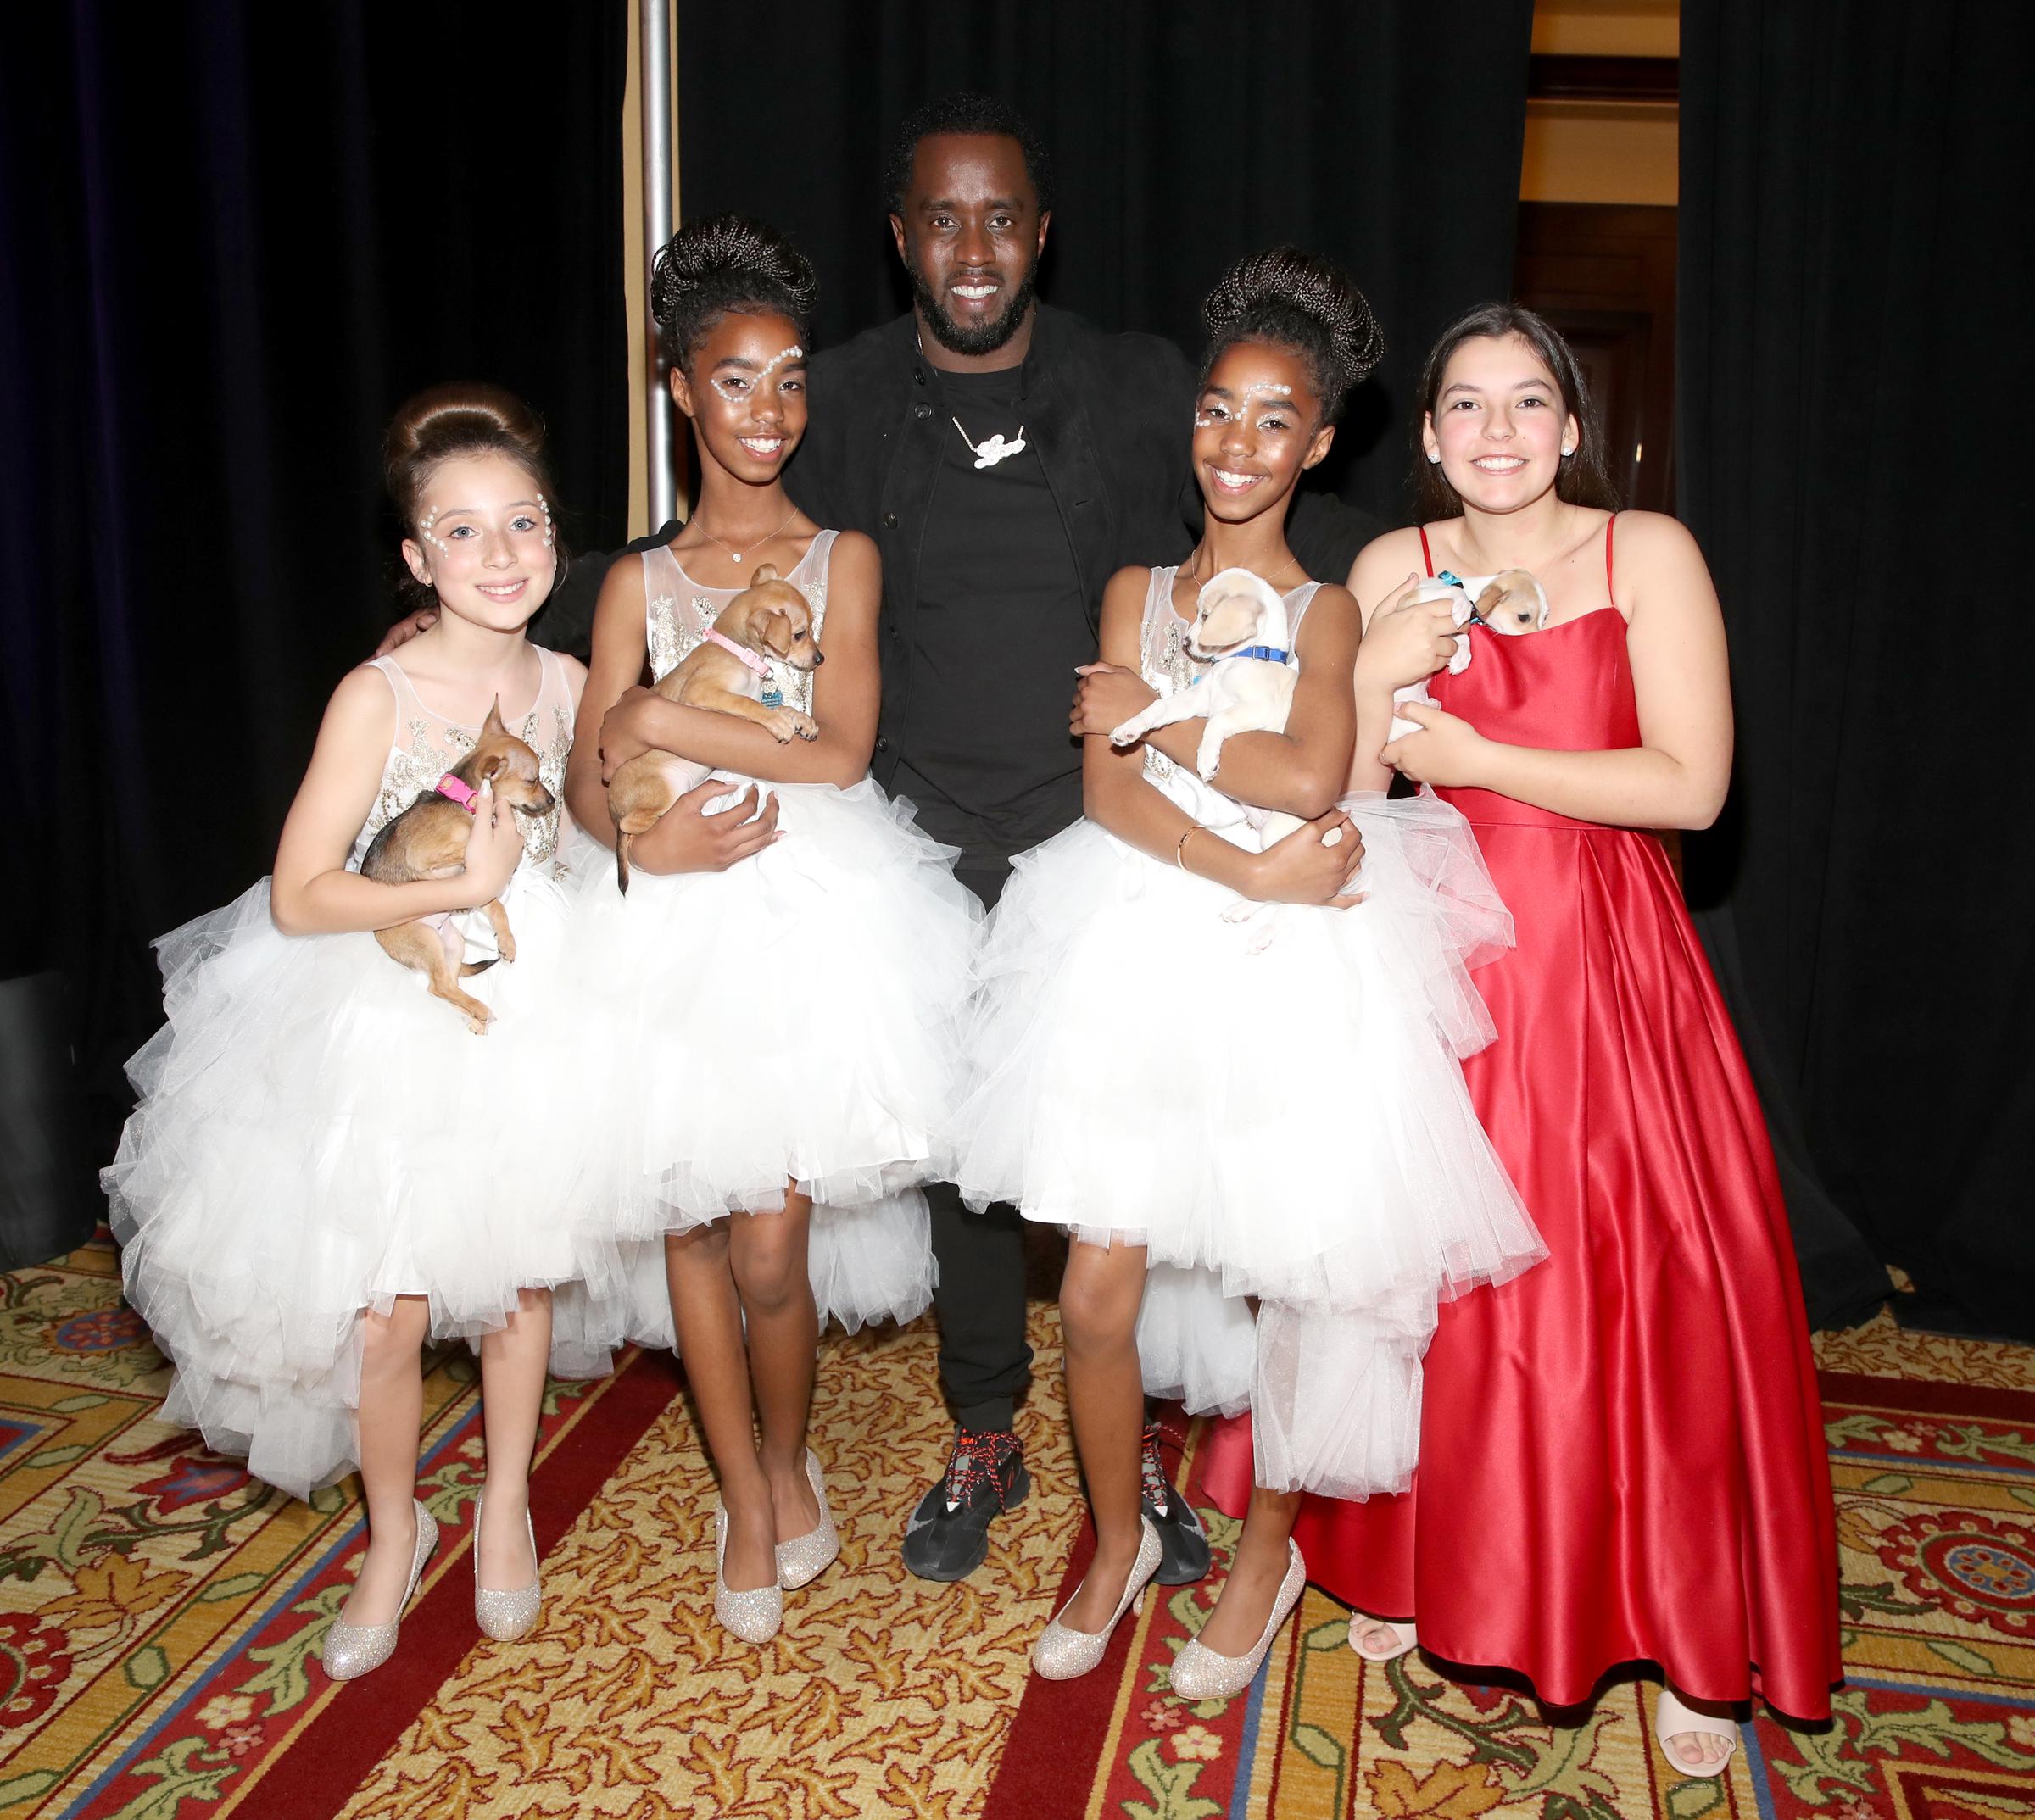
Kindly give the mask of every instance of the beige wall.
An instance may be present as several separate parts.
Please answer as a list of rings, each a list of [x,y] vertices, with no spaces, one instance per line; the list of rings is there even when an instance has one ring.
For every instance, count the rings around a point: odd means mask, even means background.
[[[624,186],[624,273],[630,363],[628,374],[630,458],[628,537],[644,536],[664,520],[672,503],[658,502],[654,517],[648,497],[645,423],[655,330],[648,315],[643,191],[643,116],[639,83],[638,7],[631,4],[628,20],[627,72],[621,127]],[[672,14],[671,34],[675,61],[671,85],[674,158],[672,227],[682,217],[680,173],[676,167],[677,139],[677,26],[675,0],[665,0]]]
[[[1536,102],[1529,103],[1520,192],[1522,201],[1674,205],[1678,197],[1678,109],[1671,103]],[[1679,0],[1540,0],[1535,9],[1531,50],[1539,54],[1597,56],[1679,56]]]

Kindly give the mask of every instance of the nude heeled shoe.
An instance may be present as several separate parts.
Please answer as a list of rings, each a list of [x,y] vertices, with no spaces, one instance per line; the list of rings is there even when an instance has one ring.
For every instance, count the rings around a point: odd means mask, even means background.
[[[1255,1645],[1246,1656],[1235,1657],[1222,1656],[1202,1645],[1196,1638],[1182,1645],[1169,1674],[1172,1691],[1181,1699],[1192,1701],[1229,1699],[1251,1685],[1274,1638],[1300,1599],[1306,1584],[1305,1562],[1296,1543],[1289,1539],[1290,1564],[1279,1588],[1267,1622]]]
[[[416,1531],[412,1567],[396,1617],[385,1624],[366,1627],[350,1625],[335,1618],[327,1632],[321,1651],[321,1663],[327,1676],[335,1680],[346,1680],[363,1676],[387,1661],[396,1647],[401,1621],[438,1539],[436,1522],[421,1502],[413,1500]]]
[[[1099,1634],[1072,1630],[1062,1622],[1065,1609],[1052,1619],[1033,1648],[1031,1661],[1034,1671],[1044,1678],[1065,1681],[1087,1674],[1101,1663],[1114,1630],[1126,1611],[1140,1611],[1145,1589],[1162,1564],[1163,1551],[1158,1533],[1149,1519],[1140,1517],[1141,1542],[1122,1595],[1107,1626]]]
[[[1419,1647],[1416,1628],[1412,1621],[1389,1621],[1353,1612],[1346,1639],[1352,1651],[1367,1661],[1381,1664],[1397,1659]],[[1366,1649],[1358,1641],[1358,1619],[1381,1627],[1391,1634],[1393,1639],[1391,1646],[1381,1650]]]
[[[1656,1705],[1654,1733],[1664,1759],[1681,1778],[1695,1780],[1719,1778],[1726,1774],[1738,1744],[1738,1728],[1734,1721],[1696,1711],[1664,1684]],[[1670,1737],[1694,1734],[1723,1739],[1728,1745],[1724,1756],[1716,1763],[1700,1767],[1685,1762],[1668,1746]]]
[[[541,1571],[527,1587],[505,1590],[482,1588],[478,1579],[479,1543],[482,1497],[477,1497],[473,1542],[474,1613],[477,1627],[492,1639],[506,1642],[519,1640],[534,1628],[539,1612],[541,1600]],[[533,1527],[527,1510],[526,1516],[533,1564],[538,1560]]]

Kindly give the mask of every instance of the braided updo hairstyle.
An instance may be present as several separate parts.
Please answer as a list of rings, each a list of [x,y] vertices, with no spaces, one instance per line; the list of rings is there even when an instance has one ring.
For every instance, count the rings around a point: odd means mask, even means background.
[[[428,388],[409,399],[396,412],[385,435],[382,454],[385,484],[404,537],[418,538],[422,497],[434,471],[448,459],[488,454],[504,455],[526,472],[554,514],[555,591],[569,567],[568,552],[556,525],[559,496],[544,448],[544,426],[536,412],[505,388],[479,382],[453,382]],[[432,604],[433,593],[399,563],[397,586],[415,607]]]
[[[1347,392],[1369,373],[1384,353],[1383,337],[1366,299],[1343,272],[1327,261],[1289,244],[1241,257],[1224,274],[1204,301],[1202,315],[1211,337],[1196,386],[1204,388],[1215,364],[1229,348],[1242,341],[1266,342],[1290,348],[1300,356],[1319,404],[1323,425],[1338,419]]]
[[[666,363],[689,373],[694,351],[705,333],[728,313],[781,314],[794,322],[801,341],[806,340],[817,288],[811,264],[783,236],[765,223],[740,214],[727,214],[689,222],[657,253],[650,299]]]

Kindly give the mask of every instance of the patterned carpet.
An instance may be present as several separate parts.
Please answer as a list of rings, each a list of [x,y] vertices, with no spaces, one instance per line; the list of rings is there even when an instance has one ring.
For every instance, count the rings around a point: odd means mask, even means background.
[[[1345,1648],[1342,1609],[1313,1593],[1249,1695],[1190,1708],[1169,1696],[1164,1667],[1207,1610],[1202,1588],[1151,1599],[1095,1677],[1057,1687],[1027,1678],[1025,1650],[1083,1563],[1051,1306],[1034,1307],[1040,1375],[1022,1422],[1037,1486],[974,1582],[942,1589],[910,1579],[895,1556],[897,1517],[945,1452],[930,1327],[827,1341],[815,1424],[845,1544],[839,1567],[789,1604],[785,1632],[763,1651],[724,1644],[711,1620],[711,1488],[670,1361],[633,1354],[610,1380],[552,1387],[532,1491],[547,1598],[535,1638],[514,1646],[479,1640],[471,1622],[469,1539],[479,1444],[471,1362],[449,1352],[428,1379],[425,1495],[446,1533],[394,1661],[353,1689],[327,1684],[314,1659],[358,1553],[359,1510],[343,1487],[306,1506],[279,1497],[154,1417],[164,1368],[119,1294],[114,1255],[103,1241],[52,1266],[0,1277],[0,1816],[137,1820],[522,1815],[972,1820],[1189,1820],[1354,1815],[1546,1820],[1755,1814],[1777,1820],[2035,1820],[2035,1351],[1904,1334],[1888,1320],[1820,1343],[1843,1542],[1849,1679],[1834,1727],[1805,1734],[1759,1720],[1723,1781],[1677,1782],[1645,1746],[1646,1688],[1616,1688],[1584,1727],[1555,1729],[1513,1692],[1458,1687],[1417,1658],[1369,1668]]]

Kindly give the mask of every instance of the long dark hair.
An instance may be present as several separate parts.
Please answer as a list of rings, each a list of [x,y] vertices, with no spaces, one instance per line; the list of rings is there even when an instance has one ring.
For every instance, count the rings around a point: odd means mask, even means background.
[[[1556,481],[1557,496],[1565,503],[1616,512],[1625,504],[1605,465],[1603,438],[1580,365],[1564,337],[1539,314],[1517,304],[1493,302],[1473,309],[1446,328],[1427,356],[1420,378],[1412,429],[1413,485],[1419,516],[1424,520],[1461,515],[1464,503],[1437,464],[1426,459],[1422,428],[1434,415],[1450,359],[1459,347],[1471,339],[1516,337],[1525,342],[1556,381],[1564,413],[1575,420],[1579,431],[1575,454],[1562,458]]]

